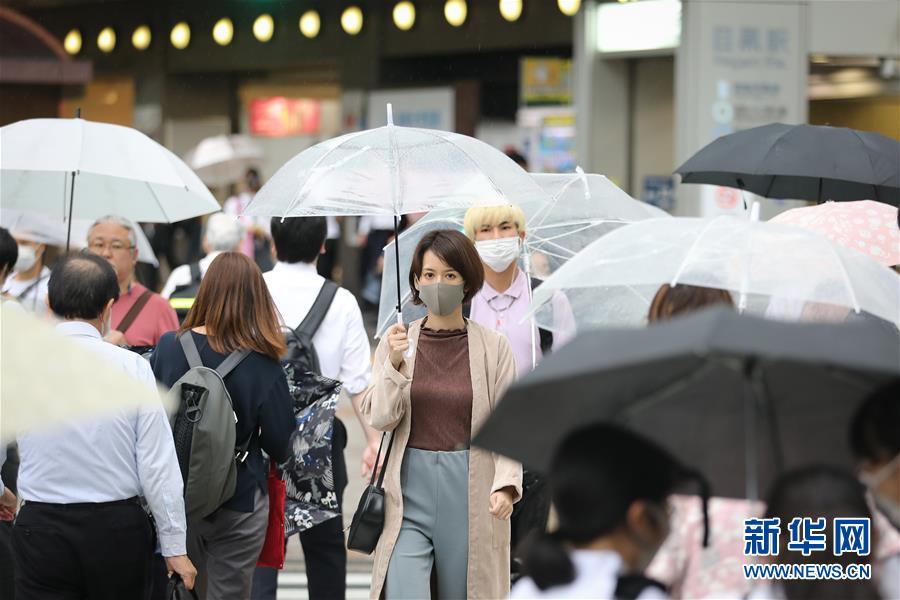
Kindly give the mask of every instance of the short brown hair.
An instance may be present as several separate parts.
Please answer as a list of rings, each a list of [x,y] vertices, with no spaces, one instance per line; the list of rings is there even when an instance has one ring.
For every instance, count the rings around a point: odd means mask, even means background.
[[[215,258],[209,266],[201,282],[196,299],[178,332],[184,332],[196,327],[205,326],[210,346],[216,353],[225,354],[238,350],[252,350],[276,360],[285,354],[286,348],[280,327],[278,314],[258,266],[249,258],[239,252],[224,252]]]
[[[409,283],[413,305],[418,305],[422,304],[415,282],[422,272],[425,253],[430,250],[439,258],[449,266],[458,272],[464,281],[465,291],[463,302],[468,302],[482,288],[484,281],[484,271],[482,263],[477,251],[471,240],[459,231],[448,229],[431,231],[421,238],[415,250],[409,274]]]
[[[680,284],[673,286],[664,283],[659,289],[654,297],[649,310],[648,317],[649,322],[666,320],[680,314],[691,312],[709,305],[722,304],[733,308],[734,304],[731,295],[726,290],[697,286]]]

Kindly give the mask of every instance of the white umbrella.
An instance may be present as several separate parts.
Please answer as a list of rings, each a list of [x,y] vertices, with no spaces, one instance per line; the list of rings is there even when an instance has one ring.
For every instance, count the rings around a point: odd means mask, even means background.
[[[862,254],[835,244],[820,234],[796,227],[725,216],[712,219],[690,218],[655,219],[629,224],[601,238],[584,249],[544,282],[535,292],[532,308],[541,327],[552,328],[553,323],[542,318],[541,307],[551,299],[553,294],[563,292],[567,297],[580,329],[613,325],[639,325],[645,322],[650,300],[662,284],[686,284],[726,290],[733,293],[740,309],[763,315],[772,300],[831,305],[857,312],[865,312],[895,324],[900,324],[900,280],[893,271]]]
[[[60,220],[34,213],[12,209],[4,209],[0,214],[0,226],[7,228],[15,238],[49,245],[65,247],[67,235],[67,225]],[[143,230],[138,224],[132,222],[132,229],[135,235],[138,254],[137,260],[158,267],[159,263],[150,243]],[[84,219],[72,219],[72,247],[80,249],[86,247],[87,235],[94,220]]]
[[[93,219],[109,214],[115,214],[139,222],[174,222],[221,210],[219,204],[199,178],[176,155],[137,130],[120,126],[75,119],[34,119],[22,121],[0,128],[0,208],[37,212],[62,219],[74,218]]]
[[[628,223],[651,218],[668,217],[667,213],[653,206],[634,199],[602,175],[584,173],[580,169],[574,174],[531,174],[532,179],[547,193],[547,198],[517,204],[522,208],[527,220],[525,243],[521,266],[532,278],[543,279],[596,239]],[[407,272],[412,261],[413,250],[420,239],[428,232],[439,229],[462,229],[466,209],[434,211],[418,221],[400,235],[400,273]],[[385,269],[382,274],[382,284],[376,335],[381,336],[396,319],[396,303],[391,297],[397,282],[395,270]],[[407,277],[400,276],[403,318],[408,321],[423,316],[422,308],[412,305]],[[396,245],[392,242],[385,247],[385,264],[395,260]]]
[[[3,334],[0,338],[0,440],[9,441],[19,432],[58,425],[70,421],[94,417],[116,411],[161,403],[158,392],[104,361],[71,340],[60,335],[45,321],[40,320],[15,305],[4,302],[0,308],[0,324]]]
[[[464,135],[443,131],[394,126],[390,104],[388,105],[388,124],[384,127],[352,133],[322,142],[302,152],[283,165],[253,198],[244,211],[245,215],[287,217],[298,216],[393,215],[397,231],[400,215],[442,209],[530,202],[545,199],[546,195],[527,173],[500,151],[483,142]],[[397,286],[397,307],[401,302],[401,290]],[[395,268],[399,275],[399,263],[395,261]]]
[[[250,137],[245,135],[235,134],[207,137],[185,155],[185,161],[206,184],[212,186],[219,186],[229,184],[242,178],[247,169],[256,166],[263,159],[264,153],[262,147]]]

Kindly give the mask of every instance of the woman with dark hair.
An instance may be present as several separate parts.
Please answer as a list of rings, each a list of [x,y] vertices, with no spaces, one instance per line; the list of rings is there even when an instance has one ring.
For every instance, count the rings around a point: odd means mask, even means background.
[[[251,259],[237,252],[227,252],[219,255],[209,266],[193,305],[179,331],[163,334],[151,359],[154,374],[163,385],[170,387],[190,369],[179,336],[191,336],[205,367],[215,368],[236,350],[252,351],[223,379],[237,417],[236,435],[239,445],[249,438],[248,455],[238,466],[234,496],[208,517],[188,524],[188,555],[199,571],[197,587],[201,597],[216,600],[249,599],[253,572],[265,538],[268,510],[266,491],[267,464],[261,451],[280,463],[288,458],[290,437],[294,427],[292,400],[279,360],[286,350],[275,308],[259,269]]]
[[[832,526],[834,518],[861,518],[871,520],[872,516],[865,498],[865,487],[850,473],[831,466],[813,466],[784,473],[775,482],[767,500],[766,518],[779,518],[782,532],[776,562],[780,564],[795,564],[818,563],[839,564],[846,567],[849,563],[870,565],[873,553],[863,556],[849,553],[834,557],[832,550],[836,548]],[[785,600],[876,600],[881,597],[873,580],[786,579],[759,585],[750,594],[751,599],[777,598]],[[824,534],[827,554],[815,553],[804,556],[802,552],[788,549],[788,525],[796,517],[824,518],[826,522]],[[874,538],[869,546],[875,548]]]
[[[648,322],[654,322],[671,318],[677,315],[694,311],[710,305],[724,305],[734,308],[734,303],[729,291],[699,286],[680,284],[673,286],[664,283],[656,293],[651,303],[648,313]]]
[[[470,239],[455,230],[437,230],[424,235],[415,251],[409,277],[414,304],[425,304],[428,316],[405,327],[395,324],[382,339],[375,354],[372,382],[362,402],[362,410],[374,428],[390,433],[392,449],[385,467],[385,526],[376,548],[370,597],[430,599],[432,570],[436,573],[437,593],[441,599],[506,597],[509,589],[510,517],[514,503],[521,497],[521,465],[508,459],[470,446],[471,435],[480,427],[515,376],[515,360],[506,338],[463,317],[462,306],[481,288],[484,277],[481,261]]]
[[[6,228],[0,227],[0,289],[2,289],[8,276],[12,273],[14,266],[18,259],[18,247],[14,239],[10,233]],[[2,299],[6,300],[5,295]]]
[[[648,599],[666,597],[662,586],[642,577],[642,573],[666,538],[669,530],[668,498],[675,486],[690,475],[669,454],[648,440],[621,429],[607,425],[593,425],[570,434],[556,452],[548,472],[553,503],[558,519],[557,531],[530,539],[525,550],[523,568],[527,576],[516,585],[511,598],[591,598],[606,599],[625,597]]]

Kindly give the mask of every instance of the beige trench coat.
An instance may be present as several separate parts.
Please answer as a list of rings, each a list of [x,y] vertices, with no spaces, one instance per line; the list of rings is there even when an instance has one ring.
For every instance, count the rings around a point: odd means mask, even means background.
[[[515,488],[514,503],[521,499],[522,469],[519,463],[473,446],[469,454],[469,497],[467,598],[500,599],[509,595],[510,541],[510,522],[497,519],[489,513],[489,494],[506,487]],[[395,432],[396,437],[386,469],[384,483],[386,499],[384,530],[376,547],[370,598],[376,600],[381,596],[390,559],[401,527],[403,506],[400,479],[401,464],[410,432],[410,388],[415,365],[415,356],[405,359],[398,373],[390,363],[386,336],[376,350],[371,384],[364,396],[361,410],[375,429]],[[515,360],[506,337],[467,320],[470,367],[473,392],[472,431],[476,432],[485,421],[505,390],[515,379]],[[411,323],[409,330],[410,341],[416,348],[422,320]]]

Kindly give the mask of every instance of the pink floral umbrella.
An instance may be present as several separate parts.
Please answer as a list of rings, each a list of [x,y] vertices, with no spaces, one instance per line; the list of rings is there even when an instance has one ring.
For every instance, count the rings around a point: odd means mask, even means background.
[[[891,266],[900,264],[900,224],[898,224],[898,208],[893,206],[869,200],[848,202],[828,202],[814,206],[792,209],[778,215],[770,222],[792,225],[819,232],[838,244],[863,252],[884,265]]]

